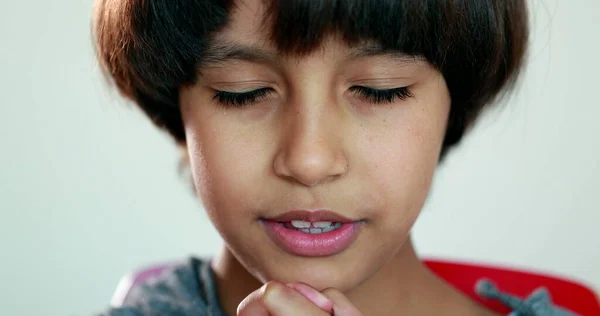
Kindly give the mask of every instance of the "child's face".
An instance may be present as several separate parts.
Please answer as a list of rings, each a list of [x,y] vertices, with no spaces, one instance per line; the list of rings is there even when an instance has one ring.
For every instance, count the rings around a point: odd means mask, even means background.
[[[195,186],[210,217],[232,252],[248,271],[261,280],[302,281],[318,289],[334,287],[347,292],[367,279],[399,252],[424,203],[439,156],[450,105],[450,98],[443,76],[422,59],[402,59],[397,56],[361,54],[360,47],[349,47],[334,38],[325,39],[322,47],[307,56],[295,58],[278,55],[261,28],[263,21],[261,0],[248,0],[232,13],[229,25],[217,38],[222,42],[250,48],[259,54],[234,54],[240,58],[206,65],[196,84],[181,90],[180,99]],[[355,240],[343,251],[328,256],[299,256],[280,248],[267,234],[263,218],[273,218],[291,210],[322,210],[329,210],[354,220],[361,220],[359,232]],[[411,97],[400,92],[383,94],[375,97],[362,94],[365,90],[357,87],[382,90],[409,87]],[[249,97],[237,94],[256,90]]]

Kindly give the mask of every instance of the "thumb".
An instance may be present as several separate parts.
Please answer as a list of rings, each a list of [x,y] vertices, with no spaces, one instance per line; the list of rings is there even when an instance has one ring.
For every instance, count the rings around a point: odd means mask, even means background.
[[[343,293],[336,289],[332,288],[328,288],[321,292],[333,301],[333,311],[332,315],[337,316],[364,316],[348,299]]]

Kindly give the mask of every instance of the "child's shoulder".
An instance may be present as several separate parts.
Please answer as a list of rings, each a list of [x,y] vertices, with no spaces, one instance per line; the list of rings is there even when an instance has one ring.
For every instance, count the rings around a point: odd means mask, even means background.
[[[156,276],[136,283],[124,296],[121,303],[107,311],[104,315],[109,316],[169,315],[200,315],[221,316],[225,314],[220,310],[216,293],[216,289],[209,261],[203,259],[192,258],[182,263],[174,265],[163,270]]]

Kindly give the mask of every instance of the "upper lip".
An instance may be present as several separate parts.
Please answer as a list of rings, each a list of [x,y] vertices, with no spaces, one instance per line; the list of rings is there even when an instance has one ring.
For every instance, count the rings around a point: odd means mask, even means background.
[[[288,222],[294,220],[298,220],[310,222],[338,222],[347,223],[356,222],[356,220],[352,220],[334,212],[329,211],[325,210],[309,211],[301,210],[295,210],[293,211],[289,211],[278,216],[269,218],[265,218],[268,220],[282,222]]]

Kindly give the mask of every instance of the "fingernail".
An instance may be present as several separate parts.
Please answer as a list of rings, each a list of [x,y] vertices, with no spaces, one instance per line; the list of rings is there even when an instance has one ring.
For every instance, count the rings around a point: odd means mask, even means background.
[[[302,283],[289,283],[288,286],[295,289],[308,299],[314,304],[326,311],[331,311],[333,307],[333,303],[328,297],[309,286]]]

